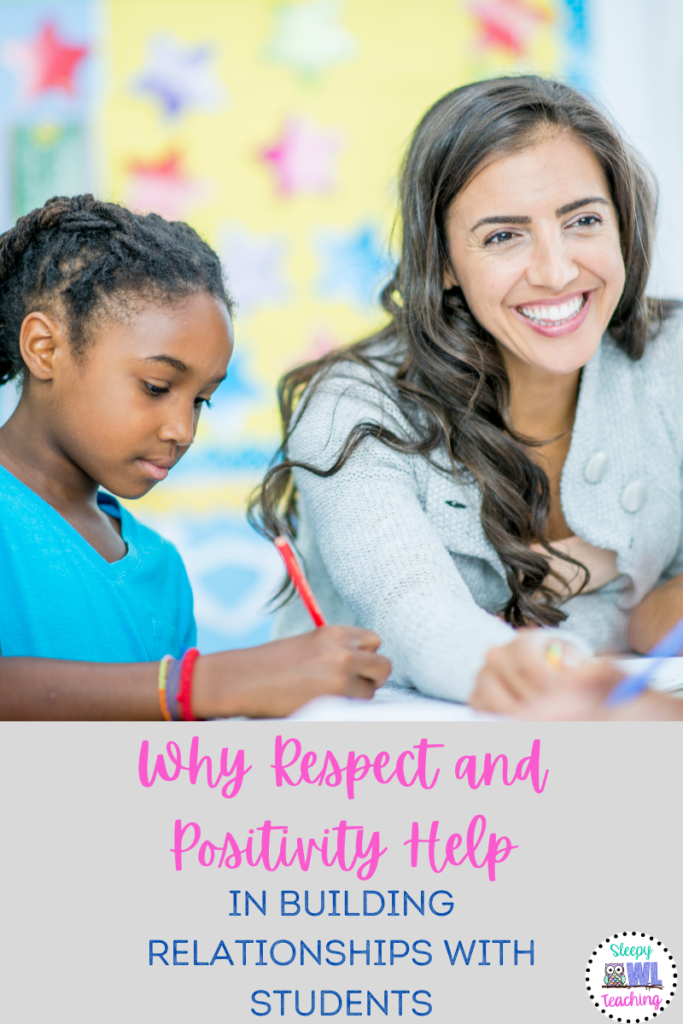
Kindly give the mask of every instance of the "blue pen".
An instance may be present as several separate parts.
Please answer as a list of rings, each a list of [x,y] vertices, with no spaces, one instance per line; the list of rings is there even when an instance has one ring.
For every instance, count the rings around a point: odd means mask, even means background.
[[[605,705],[612,707],[626,702],[633,699],[646,689],[654,673],[664,659],[678,654],[683,648],[683,618],[646,654],[650,663],[639,672],[627,676],[619,682],[606,699]]]

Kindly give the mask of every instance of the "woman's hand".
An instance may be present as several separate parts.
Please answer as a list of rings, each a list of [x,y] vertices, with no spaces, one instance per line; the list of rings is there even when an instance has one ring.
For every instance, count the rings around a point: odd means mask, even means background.
[[[628,629],[628,641],[631,648],[639,653],[646,654],[683,616],[683,575],[678,575],[660,586],[647,595],[633,611],[630,618]]]
[[[476,687],[470,700],[471,706],[477,710],[509,715],[519,714],[525,705],[553,686],[557,677],[563,672],[585,660],[585,656],[574,646],[538,629],[521,629],[514,641],[502,646],[491,648],[488,652],[484,665],[477,676]]]
[[[376,652],[382,640],[374,632],[354,627],[327,626],[311,632],[251,648],[204,656],[196,662],[193,691],[193,708],[197,717],[216,717],[242,715],[253,717],[284,717],[316,697],[331,695],[369,699],[390,675],[391,662]]]
[[[624,676],[624,671],[608,659],[586,660],[578,666],[563,669],[555,673],[549,683],[521,705],[516,714],[520,718],[527,720],[576,721],[605,719],[616,720],[622,717],[628,718],[639,701],[632,701],[612,709],[604,705],[610,692]]]
[[[553,666],[548,659],[547,652],[550,640],[539,630],[528,630],[506,646],[491,649],[479,674],[476,688],[471,701],[473,707],[481,710],[510,715],[523,720],[568,721],[683,721],[683,700],[648,690],[636,699],[611,707],[606,702],[608,695],[624,676],[623,669],[608,659],[587,659],[575,648],[566,645],[559,663]]]
[[[519,716],[527,720],[578,721],[683,721],[683,699],[648,690],[637,698],[612,707],[606,703],[609,693],[624,675],[623,670],[609,660],[588,661],[580,667],[558,673],[552,687],[524,705]]]

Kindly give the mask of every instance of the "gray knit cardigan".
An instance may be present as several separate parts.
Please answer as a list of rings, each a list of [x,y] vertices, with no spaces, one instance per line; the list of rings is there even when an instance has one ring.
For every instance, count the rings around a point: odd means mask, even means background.
[[[430,466],[424,457],[395,453],[381,443],[368,438],[337,474],[325,479],[303,470],[294,472],[300,495],[301,524],[297,542],[313,589],[329,622],[361,625],[377,631],[394,666],[393,679],[437,697],[466,701],[488,648],[512,640],[515,631],[494,615],[510,596],[502,565],[481,526],[479,486],[467,472],[457,479]],[[683,326],[679,316],[667,322],[640,361],[633,361],[605,334],[595,355],[583,370],[573,435],[561,479],[561,505],[571,531],[591,544],[616,551],[620,576],[598,590],[570,598],[562,606],[568,617],[563,626],[599,650],[625,650],[629,613],[646,594],[663,581],[683,571],[681,470],[683,453]],[[324,468],[330,466],[354,425],[367,421],[381,422],[405,436],[414,436],[413,428],[385,388],[379,394],[368,370],[344,363],[326,378],[298,421],[289,444],[288,457]],[[275,633],[284,637],[310,629],[312,625],[298,597],[280,610]]]

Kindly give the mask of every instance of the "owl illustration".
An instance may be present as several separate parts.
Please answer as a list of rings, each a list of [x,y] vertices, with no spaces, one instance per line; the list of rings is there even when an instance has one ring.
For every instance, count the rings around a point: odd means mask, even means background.
[[[605,964],[605,969],[604,984],[608,987],[618,987],[626,985],[626,978],[624,972],[624,967],[622,963]]]

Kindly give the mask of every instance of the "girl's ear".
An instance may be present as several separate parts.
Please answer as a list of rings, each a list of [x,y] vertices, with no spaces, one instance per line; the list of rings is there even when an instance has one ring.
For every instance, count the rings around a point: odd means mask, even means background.
[[[20,349],[22,357],[31,375],[42,381],[47,381],[52,379],[54,375],[54,362],[56,353],[64,346],[65,342],[60,329],[48,316],[40,312],[32,312],[26,316],[22,324],[20,335]]]

